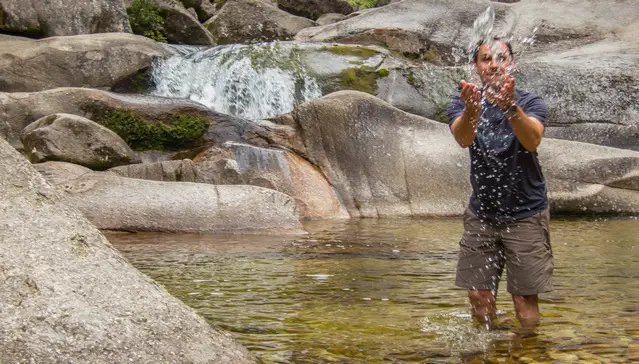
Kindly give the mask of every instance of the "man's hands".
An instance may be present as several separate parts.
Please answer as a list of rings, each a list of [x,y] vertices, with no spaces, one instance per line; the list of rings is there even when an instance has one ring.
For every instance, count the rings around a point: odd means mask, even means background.
[[[503,84],[499,90],[496,90],[492,87],[486,87],[485,92],[487,101],[498,106],[502,111],[506,111],[515,104],[515,79],[508,73],[504,71],[504,79]]]
[[[461,98],[464,103],[465,109],[470,115],[474,117],[478,115],[481,105],[481,93],[479,89],[476,84],[465,82],[467,81],[463,80],[461,82],[462,91],[461,89]]]

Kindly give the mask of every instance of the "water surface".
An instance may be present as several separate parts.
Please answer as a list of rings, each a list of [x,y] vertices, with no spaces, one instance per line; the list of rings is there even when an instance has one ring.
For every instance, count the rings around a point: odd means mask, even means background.
[[[449,363],[556,363],[575,362],[602,363],[639,362],[639,221],[635,218],[552,220],[551,235],[556,262],[555,291],[541,296],[542,324],[537,337],[520,339],[511,333],[516,321],[504,279],[498,298],[502,330],[488,332],[475,326],[468,313],[465,291],[453,286],[458,243],[463,228],[459,219],[388,219],[306,223],[310,235],[293,237],[237,235],[107,234],[108,239],[137,267],[212,322],[229,331],[262,361],[269,363],[307,363],[330,362],[345,363],[408,362]]]

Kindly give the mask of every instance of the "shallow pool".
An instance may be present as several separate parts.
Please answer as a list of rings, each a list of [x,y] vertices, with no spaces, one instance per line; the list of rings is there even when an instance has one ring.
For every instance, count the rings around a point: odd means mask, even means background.
[[[626,217],[610,219],[556,219],[551,222],[551,236],[555,258],[555,291],[541,296],[542,323],[537,337],[520,339],[511,333],[516,324],[512,304],[503,283],[498,298],[501,329],[489,332],[475,326],[469,315],[465,291],[454,286],[456,256],[462,229],[461,219],[374,219],[306,223],[309,235],[289,237],[253,235],[193,235],[108,233],[107,238],[137,267],[212,322],[230,332],[262,361],[269,363],[367,362],[494,363],[639,362],[639,219]]]

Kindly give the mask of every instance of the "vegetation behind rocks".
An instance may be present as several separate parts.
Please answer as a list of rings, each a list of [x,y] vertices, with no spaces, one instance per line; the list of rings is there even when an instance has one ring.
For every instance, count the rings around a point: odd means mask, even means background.
[[[145,36],[159,42],[167,42],[167,33],[165,27],[164,29],[165,20],[160,14],[160,10],[156,1],[154,0],[133,0],[131,6],[127,8],[127,13],[129,17],[129,20],[133,33]]]

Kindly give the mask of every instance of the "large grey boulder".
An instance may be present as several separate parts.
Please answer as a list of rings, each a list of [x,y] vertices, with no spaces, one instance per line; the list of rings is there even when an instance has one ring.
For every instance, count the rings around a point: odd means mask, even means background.
[[[252,186],[220,186],[200,183],[178,182],[163,182],[121,177],[109,172],[97,172],[81,174],[76,178],[65,168],[61,173],[46,170],[60,168],[59,165],[46,164],[38,168],[47,172],[42,175],[58,177],[52,181],[63,192],[62,198],[65,203],[78,209],[98,228],[107,230],[206,233],[216,232],[302,233],[303,230],[299,220],[297,207],[294,200],[288,196],[275,190]],[[70,179],[63,182],[60,178],[67,172]]]
[[[430,0],[406,0],[378,8],[370,9],[357,16],[336,23],[305,29],[299,32],[294,39],[299,41],[348,43],[381,46],[412,58],[417,57],[428,60],[435,59],[444,64],[454,64],[460,61],[458,54],[463,54],[471,37],[470,31],[475,18],[491,5],[495,7],[498,20],[504,19],[508,9],[508,5],[497,4],[486,0],[454,0],[450,1]]]
[[[38,1],[0,0],[0,30],[11,33],[39,37],[64,36],[86,34],[114,32],[131,32],[127,14],[122,0],[60,0]]]
[[[109,129],[83,117],[69,114],[54,114],[40,119],[33,123],[23,130],[21,137],[27,155],[32,163],[40,163],[46,161],[62,161],[85,166],[94,170],[102,170],[121,165],[139,163],[133,151],[119,136]]]
[[[206,22],[209,19],[216,13],[216,8],[214,3],[209,0],[181,0],[182,4],[187,8],[192,8],[195,10],[199,20],[202,23]]]
[[[201,24],[197,17],[192,14],[180,3],[176,0],[158,0],[158,6],[160,15],[165,19],[164,28],[166,31],[167,42],[174,44],[201,45],[211,45],[215,44],[213,37],[209,31]]]
[[[175,53],[148,38],[131,34],[117,33],[107,33],[64,37],[56,37],[30,41],[0,40],[0,67],[3,71],[0,75],[0,91],[9,92],[36,91],[68,86],[102,88],[109,88],[125,78],[130,77],[149,67],[154,58],[168,56]]]
[[[397,109],[371,95],[353,91],[340,91],[298,106],[292,114],[297,123],[300,135],[306,147],[308,159],[318,166],[338,192],[351,216],[358,217],[456,215],[463,213],[469,195],[468,158],[459,148],[445,125]]]
[[[543,96],[549,110],[548,122],[551,127],[547,132],[547,136],[635,150],[639,150],[639,96],[637,92],[639,81],[639,43],[633,45],[620,40],[606,40],[560,53],[538,56],[520,63],[521,72],[518,78],[520,84],[527,89]]]
[[[368,94],[350,91],[341,91],[300,105],[292,113],[306,148],[308,159],[318,166],[338,192],[351,216],[396,216],[457,215],[463,213],[470,194],[468,152],[457,145],[447,125],[401,111]],[[553,211],[578,212],[586,211],[620,213],[639,213],[639,152],[604,147],[584,143],[554,140],[545,138],[540,148],[543,170],[547,172]]]
[[[553,210],[570,213],[598,212],[603,213],[639,213],[639,152],[607,147],[584,143],[546,138],[539,150],[539,157],[544,169],[544,173],[548,180],[551,206]]]
[[[206,145],[220,144],[227,141],[246,142],[257,146],[280,145],[290,149],[298,149],[299,142],[295,137],[295,131],[291,126],[279,125],[267,121],[257,122],[213,112],[205,106],[191,100],[137,95],[126,95],[86,88],[60,88],[41,92],[27,93],[0,93],[0,136],[5,137],[16,149],[23,149],[19,138],[20,132],[28,125],[38,119],[51,114],[64,113],[82,116],[103,125],[113,111],[123,110],[134,114],[147,121],[153,122],[174,123],[177,115],[187,115],[205,119],[210,125],[200,141]],[[145,156],[140,154],[141,161],[146,161]],[[190,151],[190,146],[184,148]],[[192,156],[190,154],[181,158]]]
[[[284,11],[258,0],[230,0],[211,18],[204,25],[212,34],[215,40],[219,44],[243,43],[292,39],[301,29],[317,25],[312,20],[292,15]]]
[[[354,11],[353,7],[345,0],[278,0],[277,6],[281,9],[295,15],[305,17],[313,20],[317,20],[321,16],[325,14],[332,13],[347,15]]]
[[[3,283],[0,287],[0,361],[9,363],[52,362],[115,363],[132,362],[247,363],[255,362],[254,358],[227,334],[213,328],[201,317],[150,279],[131,266],[126,260],[82,214],[62,203],[52,187],[10,145],[0,138],[0,173],[4,176],[0,180],[0,215],[2,227],[0,231],[0,279]]]

